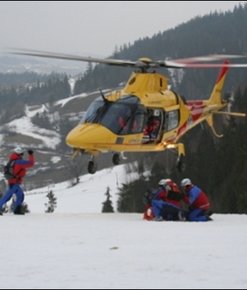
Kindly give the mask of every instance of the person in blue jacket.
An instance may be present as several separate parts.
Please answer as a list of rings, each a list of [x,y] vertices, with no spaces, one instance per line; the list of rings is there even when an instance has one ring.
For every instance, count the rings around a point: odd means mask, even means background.
[[[190,221],[198,221],[202,222],[211,220],[213,220],[209,217],[212,213],[210,209],[210,203],[208,198],[206,194],[197,186],[193,184],[189,178],[184,178],[181,182],[181,187],[184,194],[184,202],[188,204],[189,206],[189,212],[187,215],[187,219]]]

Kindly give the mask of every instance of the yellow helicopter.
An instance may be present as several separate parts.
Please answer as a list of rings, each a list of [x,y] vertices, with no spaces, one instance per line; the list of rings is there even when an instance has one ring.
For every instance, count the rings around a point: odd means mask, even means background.
[[[101,96],[92,102],[80,124],[70,131],[66,138],[66,142],[74,151],[74,157],[78,152],[90,154],[91,158],[88,164],[88,172],[92,174],[96,172],[97,168],[95,158],[99,153],[114,152],[112,160],[114,165],[120,164],[121,153],[128,152],[156,152],[171,149],[176,149],[178,153],[177,166],[180,171],[184,168],[184,160],[185,152],[184,145],[178,141],[188,131],[202,122],[206,121],[216,136],[222,137],[215,132],[213,118],[213,114],[224,114],[242,117],[246,117],[246,113],[235,113],[222,111],[227,107],[227,102],[222,99],[222,90],[228,69],[238,67],[247,67],[247,64],[239,64],[229,63],[228,59],[246,57],[239,55],[212,55],[201,57],[184,58],[180,59],[154,61],[148,58],[141,58],[137,61],[110,59],[103,59],[29,50],[15,51],[14,54],[89,62],[118,66],[132,67],[136,69],[131,75],[127,83],[123,89],[113,91],[105,95],[101,91]],[[154,71],[155,68],[168,68],[220,68],[220,72],[211,94],[207,100],[201,100],[187,101],[176,93],[168,88],[168,78]],[[225,63],[212,63],[223,59]]]

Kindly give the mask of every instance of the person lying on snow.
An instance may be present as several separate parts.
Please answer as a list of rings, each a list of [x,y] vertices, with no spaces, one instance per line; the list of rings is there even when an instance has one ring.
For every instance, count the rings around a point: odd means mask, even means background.
[[[151,191],[145,195],[145,209],[143,218],[147,220],[151,220],[160,221],[164,220],[171,221],[185,220],[185,214],[182,208],[181,200],[184,198],[180,191],[176,183],[169,179],[163,179],[159,181],[159,186],[157,190]]]

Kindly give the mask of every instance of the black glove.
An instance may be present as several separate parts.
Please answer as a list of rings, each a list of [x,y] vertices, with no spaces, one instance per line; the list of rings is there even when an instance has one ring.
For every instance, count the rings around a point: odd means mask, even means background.
[[[33,150],[29,150],[27,151],[29,155],[32,155],[34,153]]]

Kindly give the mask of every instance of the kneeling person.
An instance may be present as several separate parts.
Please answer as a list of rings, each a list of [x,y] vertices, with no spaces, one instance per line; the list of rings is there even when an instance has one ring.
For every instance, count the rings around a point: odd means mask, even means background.
[[[179,190],[177,185],[170,179],[162,179],[159,183],[159,188],[157,194],[157,198],[153,199],[152,202],[152,210],[155,217],[154,219],[158,221],[161,220],[175,221],[180,220],[185,220],[184,218],[184,214],[182,209],[180,201],[182,200],[182,196]]]
[[[203,222],[211,220],[210,216],[212,212],[208,209],[210,209],[210,205],[209,200],[206,194],[198,187],[192,184],[191,180],[187,178],[186,178],[181,181],[181,187],[185,195],[184,200],[189,206],[189,212],[187,216],[188,221],[199,221]]]

